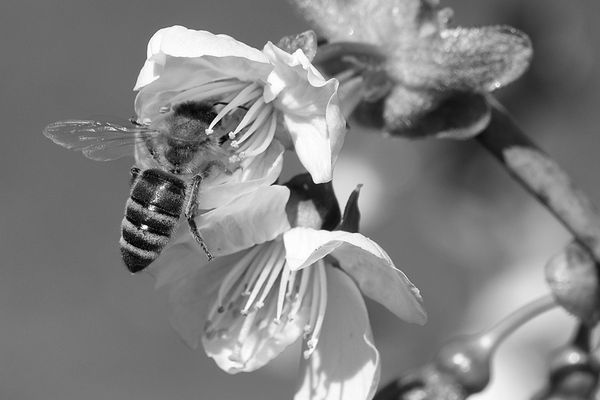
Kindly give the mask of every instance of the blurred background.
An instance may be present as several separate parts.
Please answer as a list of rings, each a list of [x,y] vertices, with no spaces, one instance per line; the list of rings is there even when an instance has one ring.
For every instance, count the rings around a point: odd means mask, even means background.
[[[103,114],[127,117],[133,114],[133,85],[145,57],[147,40],[158,28],[176,24],[228,34],[257,47],[308,27],[282,0],[163,1],[149,0],[3,0],[0,4],[0,111],[4,126],[0,141],[0,377],[0,398],[13,400],[188,399],[284,399],[292,396],[299,349],[291,349],[271,365],[255,373],[228,376],[201,352],[190,351],[168,325],[166,300],[155,292],[150,276],[130,276],[121,263],[118,248],[119,226],[128,192],[129,160],[98,164],[50,143],[40,132],[49,121]],[[543,264],[569,241],[569,234],[520,188],[476,142],[388,140],[373,132],[351,131],[337,167],[335,185],[342,204],[357,183],[362,183],[363,232],[380,243],[422,291],[430,319],[424,328],[401,323],[377,304],[369,303],[375,338],[382,355],[382,382],[429,361],[441,344],[455,335],[479,331],[521,305],[545,293]],[[591,1],[543,0],[449,0],[442,3],[455,9],[455,25],[510,24],[530,34],[536,51],[532,66],[523,78],[497,94],[512,113],[524,129],[570,173],[576,181],[600,205],[599,165],[600,85],[598,58],[600,3]],[[500,351],[494,365],[494,383],[478,399],[524,399],[542,385],[550,352],[570,336],[574,321],[561,311],[553,311],[523,328]]]

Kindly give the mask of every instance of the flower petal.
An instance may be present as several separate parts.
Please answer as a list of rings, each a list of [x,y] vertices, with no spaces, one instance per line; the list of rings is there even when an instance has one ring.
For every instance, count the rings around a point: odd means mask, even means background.
[[[238,301],[228,304],[222,313],[216,315],[215,320],[208,323],[206,332],[202,338],[203,345],[207,355],[215,360],[218,366],[228,373],[249,372],[264,366],[303,335],[305,327],[309,320],[310,310],[308,303],[304,302],[300,308],[290,319],[286,317],[293,306],[290,302],[286,304],[281,321],[276,320],[277,293],[273,290],[266,299],[263,307],[257,309],[253,308],[248,315],[242,315],[240,311],[244,306],[247,296],[239,296]]]
[[[181,244],[172,250],[179,256],[177,260],[178,272],[186,271],[174,280],[170,280],[166,285],[168,289],[171,308],[170,320],[173,327],[190,347],[197,348],[203,331],[209,306],[215,297],[218,288],[225,275],[229,272],[230,268],[240,256],[239,254],[220,258],[208,264],[203,263],[191,249],[182,249]],[[157,280],[157,285],[160,279],[164,280],[167,278],[159,276]],[[187,250],[186,253],[179,250]]]
[[[401,271],[397,269],[385,251],[377,244],[361,234],[338,231],[331,232],[298,227],[286,232],[283,237],[286,250],[286,256],[290,270],[297,270],[310,265],[329,254],[338,260],[339,266],[355,280],[364,294],[383,305],[400,318],[413,323],[424,324],[427,318],[421,302],[422,300],[418,290]]]
[[[380,43],[391,38],[398,40],[416,34],[424,21],[432,23],[435,19],[431,9],[435,10],[432,1],[423,0],[291,0],[311,23],[331,41],[349,41],[375,43]]]
[[[275,107],[283,113],[283,121],[289,133],[294,144],[297,155],[304,166],[311,174],[315,183],[323,183],[331,180],[333,166],[341,149],[346,131],[346,124],[341,109],[337,93],[338,81],[334,79],[326,80],[312,65],[302,51],[298,50],[292,54],[287,53],[269,42],[264,47],[263,51],[274,66],[274,71],[268,76],[264,96],[266,102],[274,101]]]
[[[449,29],[442,32],[443,51],[447,56],[444,64],[457,76],[453,77],[446,76],[452,83],[445,83],[444,86],[460,90],[464,88],[475,90],[493,91],[510,83],[520,77],[529,66],[532,56],[532,46],[529,37],[522,32],[507,26],[489,26],[478,28],[463,28]],[[435,54],[431,57],[437,58]]]
[[[484,95],[478,93],[464,92],[423,91],[413,90],[400,86],[396,86],[385,101],[383,112],[385,124],[385,130],[391,135],[412,138],[424,138],[433,136],[438,138],[467,139],[479,134],[488,125],[490,118],[490,107]]]
[[[220,63],[227,69],[233,67],[232,63],[244,63],[244,59],[263,64],[267,63],[266,57],[257,49],[253,48],[226,35],[216,35],[206,31],[198,31],[189,29],[182,26],[174,26],[161,29],[154,34],[148,43],[147,60],[139,75],[134,90],[138,90],[156,80],[160,75],[166,63],[167,57],[190,58],[207,57],[225,58],[226,62]],[[244,70],[238,65],[235,72],[240,72],[239,80],[244,80],[248,79],[248,69]],[[239,58],[239,60],[232,60],[227,57]]]
[[[521,76],[530,64],[532,53],[531,43],[527,35],[513,28],[504,26],[491,26],[478,28],[459,28],[442,30],[439,36],[416,40],[411,51],[400,49],[392,54],[387,65],[389,74],[397,81],[404,85],[415,88],[425,88],[439,90],[474,91],[491,91],[506,85]]]
[[[244,316],[238,315],[236,320],[232,324],[228,336],[216,337],[209,339],[203,336],[203,344],[206,354],[215,360],[218,366],[227,373],[234,374],[241,372],[250,372],[262,367],[275,358],[284,350],[302,336],[304,326],[308,319],[309,309],[303,308],[294,320],[277,323],[269,316],[261,315],[255,318],[265,322],[258,325],[254,325],[248,335],[241,343],[238,339],[245,319],[254,317],[252,315]],[[270,317],[271,321],[265,320]]]
[[[228,36],[218,35],[203,31],[195,31],[179,26],[159,30],[151,39],[148,46],[148,58],[143,66],[134,89],[139,91],[135,101],[135,111],[139,119],[145,122],[156,118],[160,113],[160,109],[171,102],[171,98],[178,97],[177,103],[198,100],[199,93],[190,90],[211,82],[218,82],[222,88],[238,83],[265,80],[272,68],[266,57],[258,50],[250,47]]]
[[[229,254],[275,238],[290,228],[285,208],[290,194],[286,187],[274,185],[259,188],[254,191],[240,196],[229,203],[203,214],[196,218],[198,229],[211,253],[216,256]],[[181,240],[192,240],[189,234]]]
[[[329,295],[324,324],[316,347],[309,359],[302,362],[299,386],[295,395],[294,400],[368,400],[372,398],[378,385],[380,369],[379,353],[374,345],[366,307],[358,289],[352,280],[343,271],[333,268],[327,268],[328,291]]]
[[[164,249],[158,258],[148,267],[147,272],[154,277],[156,281],[155,286],[158,289],[183,277],[192,273],[196,270],[204,267],[208,262],[207,257],[196,247],[200,247],[192,240],[184,241],[178,241],[172,240],[168,247]],[[188,231],[184,231],[183,227],[179,227],[176,237],[184,237],[191,236]]]
[[[199,208],[204,209],[209,209],[221,206],[237,196],[251,192],[262,186],[267,186],[275,182],[280,175],[283,165],[283,159],[284,147],[276,140],[261,154],[243,161],[241,167],[235,171],[231,175],[221,174],[215,174],[203,181],[199,194],[198,200]]]
[[[312,61],[316,54],[317,50],[317,37],[314,31],[310,30],[297,34],[285,36],[278,41],[277,47],[289,53],[294,53],[297,49],[301,49],[309,61]]]

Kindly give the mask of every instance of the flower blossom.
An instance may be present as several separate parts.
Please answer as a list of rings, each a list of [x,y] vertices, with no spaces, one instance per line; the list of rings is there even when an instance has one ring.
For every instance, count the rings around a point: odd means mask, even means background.
[[[214,107],[216,112],[208,119],[205,131],[207,135],[219,135],[219,145],[227,151],[229,162],[240,163],[242,170],[248,163],[254,163],[255,168],[269,169],[260,165],[278,158],[271,153],[283,152],[282,145],[295,150],[301,162],[317,183],[331,181],[332,169],[343,142],[346,128],[345,121],[340,111],[337,93],[338,82],[334,79],[326,80],[313,66],[301,48],[291,54],[268,42],[261,51],[246,45],[226,35],[216,35],[209,32],[191,30],[181,26],[174,26],[158,30],[149,41],[146,61],[139,74],[134,90],[139,91],[135,101],[135,109],[139,123],[158,128],[163,120],[179,105],[203,103]],[[148,155],[141,153],[139,159]],[[245,181],[239,177],[233,180]]]
[[[438,0],[292,0],[317,30],[332,43],[319,48],[314,63],[330,74],[338,77],[342,83],[340,93],[348,113],[357,106],[354,116],[366,125],[384,129],[390,134],[412,137],[434,135],[438,137],[465,138],[475,135],[486,127],[490,118],[490,107],[486,100],[487,94],[517,79],[528,67],[532,53],[530,40],[525,34],[511,27],[493,26],[474,28],[449,28],[452,10],[440,7]]]
[[[332,193],[331,184],[314,185],[307,175],[292,179],[288,185],[262,188],[229,204],[198,217],[198,225],[209,245],[222,256],[207,264],[194,245],[187,240],[178,240],[154,265],[152,272],[157,277],[157,286],[168,288],[172,310],[172,324],[190,346],[196,349],[201,343],[207,355],[228,373],[249,372],[264,366],[299,338],[304,338],[303,353],[299,384],[295,399],[334,399],[364,400],[372,398],[377,387],[380,367],[379,354],[374,344],[366,308],[361,293],[381,303],[397,316],[409,322],[423,324],[426,319],[419,292],[402,272],[396,268],[386,252],[374,242],[361,234],[352,232],[358,223],[356,206],[357,192],[351,197],[341,223],[339,207]],[[254,205],[250,209],[240,203]],[[252,220],[264,223],[252,225]]]

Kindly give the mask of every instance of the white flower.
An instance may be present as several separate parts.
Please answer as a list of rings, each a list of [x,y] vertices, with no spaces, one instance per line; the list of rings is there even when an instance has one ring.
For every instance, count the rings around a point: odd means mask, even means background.
[[[337,94],[338,81],[334,79],[327,80],[313,67],[301,49],[290,54],[268,42],[261,51],[248,46],[228,36],[192,30],[179,25],[159,30],[151,39],[148,45],[147,59],[138,77],[134,90],[140,90],[134,103],[139,122],[150,125],[160,119],[161,114],[179,104],[190,102],[207,102],[220,105],[220,110],[205,131],[210,135],[219,122],[240,114],[240,110],[246,110],[232,125],[226,138],[227,144],[238,159],[261,157],[274,141],[279,141],[287,147],[293,146],[300,160],[317,183],[331,181],[332,169],[343,142],[346,126],[340,110]]]
[[[523,33],[508,26],[487,26],[474,28],[450,27],[452,12],[451,8],[443,8],[438,0],[292,0],[302,13],[332,45],[320,47],[317,55],[319,68],[340,77],[345,106],[348,110],[360,103],[355,117],[369,126],[383,128],[391,134],[416,138],[432,135],[442,137],[461,139],[470,138],[481,132],[489,124],[491,110],[486,98],[487,94],[508,84],[520,77],[529,66],[532,55],[531,40]]]
[[[282,186],[270,186],[256,191],[198,218],[200,229],[211,248],[217,248],[222,256],[209,264],[190,241],[179,240],[152,266],[158,285],[168,287],[173,312],[172,324],[191,347],[195,348],[202,344],[206,353],[224,370],[230,373],[253,371],[265,365],[302,336],[305,340],[299,387],[295,399],[325,399],[366,400],[374,395],[379,379],[380,362],[378,352],[374,345],[366,307],[360,292],[381,303],[397,316],[407,321],[422,324],[426,319],[418,291],[401,271],[397,269],[385,251],[370,239],[358,233],[319,230],[305,227],[290,227],[286,213],[289,189]]]

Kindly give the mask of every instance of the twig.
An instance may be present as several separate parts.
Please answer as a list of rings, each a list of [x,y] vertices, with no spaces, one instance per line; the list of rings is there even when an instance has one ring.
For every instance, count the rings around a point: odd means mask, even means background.
[[[585,247],[593,256],[596,262],[600,264],[600,215],[585,193],[575,186],[568,175],[558,164],[535,145],[520,129],[500,104],[490,98],[492,109],[492,115],[488,127],[476,138],[484,147],[494,155],[509,172],[518,181],[546,207],[574,236],[575,240]]]

